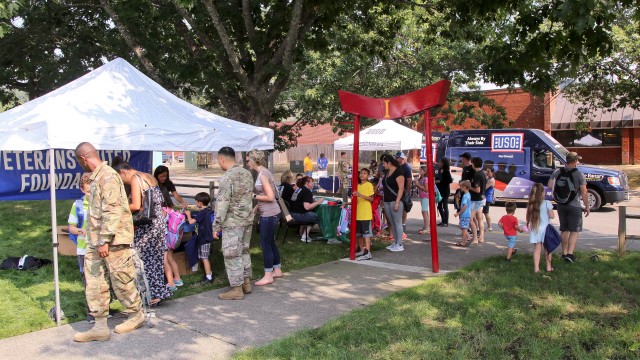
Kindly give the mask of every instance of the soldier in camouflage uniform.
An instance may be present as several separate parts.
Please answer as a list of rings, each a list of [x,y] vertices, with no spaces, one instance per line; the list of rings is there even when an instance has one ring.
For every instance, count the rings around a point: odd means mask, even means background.
[[[89,143],[78,144],[75,157],[84,170],[91,172],[88,217],[89,221],[86,235],[87,251],[85,258],[85,274],[87,303],[91,315],[95,317],[94,327],[89,331],[75,334],[74,340],[80,342],[109,340],[110,334],[107,321],[110,298],[110,286],[108,276],[116,296],[129,314],[129,319],[115,327],[116,334],[130,332],[143,325],[145,318],[141,305],[141,299],[134,282],[135,272],[132,256],[133,230],[132,216],[129,207],[129,203],[121,178],[106,162],[102,162],[95,148]]]
[[[338,173],[340,181],[341,186],[341,190],[343,201],[346,204],[348,201],[349,177],[349,164],[346,157],[346,152],[341,152],[341,158],[338,163]]]
[[[223,147],[218,152],[218,163],[225,173],[219,184],[219,192],[216,199],[215,216],[213,227],[214,238],[217,238],[218,231],[222,230],[222,249],[225,266],[231,288],[228,292],[219,294],[220,300],[242,300],[245,294],[251,293],[252,289],[250,281],[252,273],[251,260],[249,252],[253,218],[252,209],[253,190],[254,186],[251,173],[237,164],[235,158],[235,151],[229,147]]]

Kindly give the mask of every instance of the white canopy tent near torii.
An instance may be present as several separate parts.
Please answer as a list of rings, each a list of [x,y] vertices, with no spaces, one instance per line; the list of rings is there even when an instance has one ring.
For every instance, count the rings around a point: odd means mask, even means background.
[[[91,143],[99,150],[120,150],[159,151],[167,149],[186,151],[218,151],[221,147],[229,146],[238,151],[267,150],[273,149],[274,133],[271,129],[257,127],[222,117],[199,108],[173,95],[122,59],[118,58],[48,94],[0,114],[0,151],[25,151],[48,150],[50,184],[55,184],[55,149],[75,149],[78,144],[86,141]],[[50,186],[56,313],[57,321],[60,325],[60,306],[58,277],[56,199],[55,186]]]
[[[397,123],[392,120],[383,120],[361,132],[359,140],[360,150],[370,151],[387,150],[400,150],[420,149],[423,142],[423,134]],[[334,158],[335,160],[337,151],[352,151],[354,147],[354,135],[351,135],[334,141]],[[333,163],[334,168],[333,172],[335,176],[335,162]]]

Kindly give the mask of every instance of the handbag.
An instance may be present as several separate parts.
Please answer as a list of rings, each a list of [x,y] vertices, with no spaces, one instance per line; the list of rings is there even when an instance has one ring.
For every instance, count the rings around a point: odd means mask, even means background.
[[[151,223],[156,216],[155,211],[155,205],[152,199],[151,188],[150,186],[147,190],[143,190],[142,191],[143,187],[140,175],[135,175],[139,184],[141,192],[141,207],[139,210],[132,214],[133,220],[133,224],[136,226],[143,225]]]
[[[404,207],[404,211],[409,212],[410,212],[411,209],[413,205],[413,203],[408,193],[404,192],[401,201],[402,202]],[[387,188],[391,193],[397,197],[399,195],[393,189],[389,187],[387,180],[387,177],[385,177],[385,183],[387,184]]]
[[[284,216],[286,222],[290,222],[293,221],[293,218],[289,211],[287,206],[284,200],[280,195],[280,190],[276,186],[274,181],[273,178],[270,178],[270,181],[273,186],[275,198],[281,210],[282,216]]]
[[[437,187],[435,187],[435,195],[436,203],[440,203],[442,200],[442,196]]]

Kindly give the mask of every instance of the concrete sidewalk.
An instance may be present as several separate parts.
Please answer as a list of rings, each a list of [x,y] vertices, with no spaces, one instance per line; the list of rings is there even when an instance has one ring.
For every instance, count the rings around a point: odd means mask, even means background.
[[[221,289],[167,302],[156,310],[155,328],[144,327],[130,334],[120,335],[112,333],[111,341],[78,344],[73,342],[73,333],[91,328],[85,321],[0,340],[0,352],[2,358],[49,359],[72,360],[98,356],[102,359],[136,358],[173,359],[225,359],[237,350],[267,343],[301,329],[318,327],[340,315],[368,304],[394,291],[416,285],[433,275],[423,268],[395,270],[390,266],[376,267],[374,263],[364,266],[346,261],[338,261],[287,273],[272,286],[258,287],[242,301],[219,301],[217,295]],[[125,320],[121,315],[109,320],[110,328]]]
[[[405,252],[393,253],[385,250],[374,253],[371,261],[351,262],[346,259],[286,273],[285,277],[266,287],[254,287],[254,292],[241,301],[219,301],[216,295],[226,289],[221,289],[167,302],[156,310],[155,328],[144,327],[130,334],[120,335],[113,333],[109,342],[79,344],[72,341],[74,332],[87,330],[90,326],[85,321],[0,340],[0,358],[53,359],[69,360],[96,357],[103,359],[137,358],[142,359],[225,359],[239,350],[268,343],[302,329],[315,328],[343,314],[362,307],[395,291],[417,285],[434,275],[431,270],[431,243],[426,241],[429,235],[419,235],[415,232],[421,225],[419,206],[415,206],[407,225],[409,238],[405,242]],[[438,228],[439,240],[440,274],[456,270],[479,259],[495,255],[505,256],[506,243],[501,231],[494,225],[495,230],[486,234],[486,243],[463,248],[455,246],[460,233],[453,218],[449,228]],[[607,249],[616,251],[617,239],[611,221],[616,215],[604,213],[597,217],[606,216],[608,220],[592,218],[585,222],[585,231],[580,235],[579,250]],[[527,235],[521,235],[517,246],[524,252],[531,251]],[[121,316],[108,320],[111,328],[125,319]],[[493,224],[505,210],[496,207]],[[630,250],[640,250],[640,243],[635,243]],[[522,209],[518,209],[518,217],[523,220]]]

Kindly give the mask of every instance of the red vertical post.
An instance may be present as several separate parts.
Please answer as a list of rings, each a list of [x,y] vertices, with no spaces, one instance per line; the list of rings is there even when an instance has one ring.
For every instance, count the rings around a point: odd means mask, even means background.
[[[359,162],[359,143],[360,121],[360,115],[355,115],[354,122],[354,137],[353,152],[352,175],[352,190],[351,213],[350,236],[350,254],[349,256],[350,260],[355,260],[356,246],[356,224],[357,202],[357,198],[354,194],[359,180],[359,170],[358,166]]]
[[[431,239],[432,269],[434,273],[439,273],[439,265],[438,242],[436,218],[435,189],[435,177],[433,159],[433,148],[431,130],[431,122],[429,110],[424,110],[424,121],[425,125],[424,129],[425,135],[425,145],[426,149],[428,182],[430,219]]]

